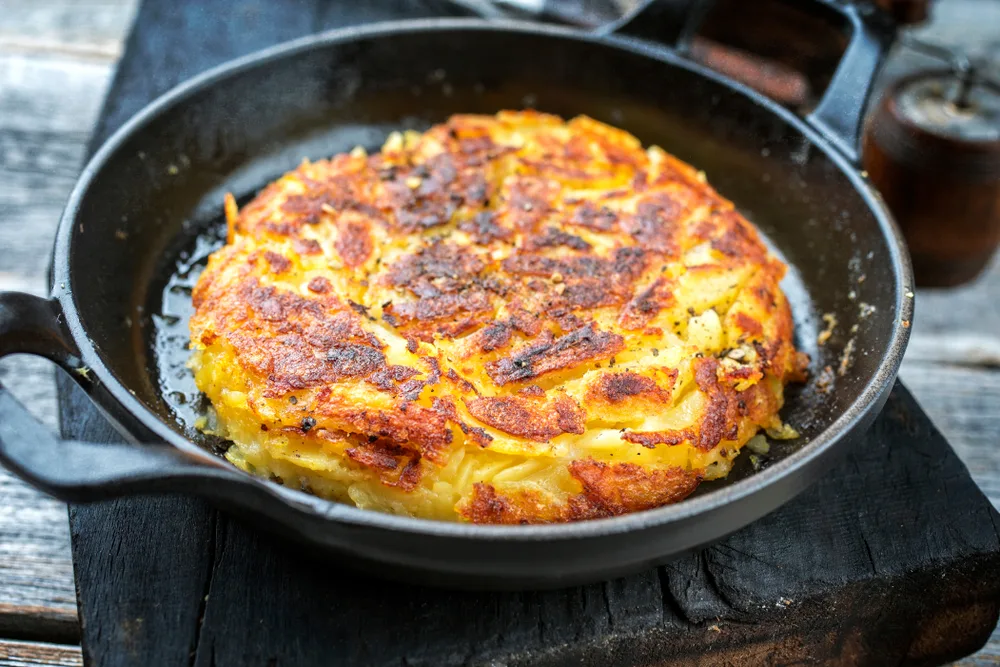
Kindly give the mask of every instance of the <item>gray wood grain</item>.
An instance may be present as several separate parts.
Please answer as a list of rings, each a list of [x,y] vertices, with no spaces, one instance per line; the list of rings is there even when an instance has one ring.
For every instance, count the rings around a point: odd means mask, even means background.
[[[0,289],[45,294],[46,276],[53,237],[64,204],[80,168],[87,140],[96,117],[113,68],[113,62],[84,62],[60,55],[49,56],[5,53],[0,47],[0,181],[5,185],[0,190],[0,249]],[[51,365],[37,359],[17,357],[0,363],[0,378],[48,424],[55,427],[55,395]]]
[[[63,505],[40,496],[37,492],[5,473],[0,478],[0,613],[0,636],[29,637],[75,642],[79,635],[72,564],[69,558],[69,536],[66,511]]]
[[[135,6],[134,0],[44,0],[27,2],[23,0],[0,0],[0,51],[20,51],[47,54],[55,53],[70,54],[78,58],[110,61],[119,58],[123,36],[131,21]]]
[[[0,0],[0,184],[0,289],[44,294],[49,253],[62,208],[76,178],[84,152],[135,5],[133,0],[78,1],[74,0]],[[77,641],[79,632],[66,506],[45,497],[0,469],[0,636]],[[57,424],[52,365],[44,361],[21,355],[0,362],[0,379],[53,430]],[[79,649],[28,644],[0,644],[0,666],[39,664],[80,665]]]
[[[935,362],[953,365],[984,366],[1000,369],[1000,253],[980,277],[973,283],[953,289],[922,289],[917,292],[914,327],[904,364]]]
[[[80,667],[84,664],[80,647],[45,643],[0,640],[0,667],[31,667],[43,665],[53,667]]]
[[[0,0],[0,184],[0,288],[43,294],[51,241],[63,205],[79,169],[85,146],[136,4],[135,0]],[[1000,269],[999,257],[979,282],[956,290],[920,290],[911,346],[901,376],[996,506],[1000,508]],[[65,507],[38,494],[0,470],[0,635],[27,636],[37,632],[69,642],[75,634],[76,614]],[[50,425],[56,425],[51,366],[38,360],[17,356],[0,363],[0,379]],[[42,664],[81,665],[78,649],[62,646],[0,641],[0,667]],[[1000,664],[1000,634],[995,633],[990,645],[981,653],[957,664],[968,667]],[[941,17],[955,16],[943,8],[951,4],[962,11],[985,0],[940,0],[936,11]]]

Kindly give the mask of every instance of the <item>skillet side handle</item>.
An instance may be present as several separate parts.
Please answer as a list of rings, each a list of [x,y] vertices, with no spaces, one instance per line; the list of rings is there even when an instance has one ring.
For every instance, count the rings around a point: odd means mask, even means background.
[[[895,30],[886,17],[871,5],[828,3],[824,0],[824,4],[828,4],[843,15],[851,27],[851,38],[831,81],[815,109],[806,117],[806,121],[826,139],[855,166],[859,166],[861,161],[861,136],[868,99],[873,85],[895,36]]]
[[[868,96],[895,36],[895,27],[887,16],[870,3],[851,0],[781,0],[797,9],[839,15],[850,31],[849,42],[830,83],[814,110],[806,117],[806,121],[855,166],[860,165],[860,138]],[[619,20],[597,30],[598,34],[632,36],[662,44],[682,53],[686,53],[694,36],[715,4],[715,0],[645,0],[640,6]]]
[[[212,487],[227,479],[238,480],[239,476],[224,468],[196,462],[170,447],[113,443],[100,444],[58,440],[0,383],[0,463],[39,490],[67,502],[89,502],[139,493],[174,491],[211,495]],[[88,378],[75,347],[60,323],[61,311],[57,302],[22,293],[0,292],[0,358],[10,354],[27,353],[45,357],[55,362],[87,389],[92,389],[93,380]]]

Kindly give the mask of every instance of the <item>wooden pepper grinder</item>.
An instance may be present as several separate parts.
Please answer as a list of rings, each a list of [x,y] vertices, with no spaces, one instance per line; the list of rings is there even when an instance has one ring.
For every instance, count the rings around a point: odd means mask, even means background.
[[[989,262],[1000,240],[1000,86],[981,75],[980,67],[943,48],[909,39],[908,45],[919,51],[949,60],[952,68],[918,73],[899,80],[886,91],[868,124],[863,143],[863,164],[875,186],[879,189],[903,231],[912,255],[917,284],[924,286],[955,286],[974,279]]]

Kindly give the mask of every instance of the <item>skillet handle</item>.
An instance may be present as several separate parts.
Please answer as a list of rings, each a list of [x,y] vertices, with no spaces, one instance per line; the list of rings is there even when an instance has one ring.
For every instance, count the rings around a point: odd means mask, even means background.
[[[68,502],[87,502],[134,494],[172,491],[209,495],[220,481],[230,480],[239,481],[241,476],[224,468],[197,462],[169,446],[147,446],[119,443],[101,444],[61,440],[53,435],[0,383],[0,463],[33,486],[51,495]],[[51,359],[90,393],[96,388],[96,381],[89,376],[72,341],[61,324],[61,310],[57,302],[22,293],[0,291],[0,358],[14,353],[28,353]]]
[[[868,96],[895,35],[894,27],[885,15],[870,3],[845,0],[782,0],[800,10],[839,15],[850,31],[850,40],[830,83],[816,107],[806,117],[806,121],[855,166],[860,163],[860,138]],[[666,45],[682,53],[688,50],[691,40],[714,5],[715,0],[647,0],[641,6],[621,19],[598,30],[602,34],[613,34],[638,37]]]

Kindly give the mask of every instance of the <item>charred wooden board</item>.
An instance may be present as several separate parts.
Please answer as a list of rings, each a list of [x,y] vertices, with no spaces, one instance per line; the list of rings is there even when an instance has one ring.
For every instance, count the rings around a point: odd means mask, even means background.
[[[823,664],[938,664],[976,650],[993,630],[1000,601],[1000,520],[957,458],[904,388],[897,387],[874,429],[841,466],[791,504],[708,549],[657,570],[606,583],[554,592],[491,594],[453,593],[388,583],[352,574],[328,558],[311,556],[251,530],[197,500],[159,497],[72,508],[71,515],[85,654],[94,665],[215,664],[270,664],[447,665],[451,664],[740,665],[811,662]],[[292,12],[266,3],[172,2],[148,0],[142,8],[94,142],[99,141],[145,102],[177,81],[225,59],[285,39],[335,25],[402,15],[401,3],[381,3],[352,10],[317,2]],[[64,384],[61,401],[64,434],[96,440],[113,438],[77,390]]]
[[[259,664],[322,664],[330,655],[349,665],[559,665],[757,665],[816,661],[820,664],[918,665],[943,663],[974,651],[990,636],[1000,608],[1000,518],[971,480],[966,470],[905,389],[898,385],[872,431],[836,470],[789,505],[714,546],[658,569],[615,581],[562,591],[496,594],[447,592],[385,582],[350,573],[329,558],[307,554],[256,532],[194,500],[154,497],[71,509],[85,654],[98,665],[167,665],[193,652],[196,665]],[[77,437],[111,438],[98,421],[87,421],[83,397],[70,395],[62,406]]]

